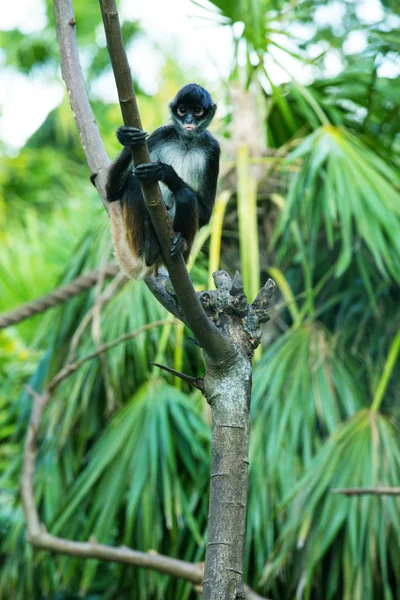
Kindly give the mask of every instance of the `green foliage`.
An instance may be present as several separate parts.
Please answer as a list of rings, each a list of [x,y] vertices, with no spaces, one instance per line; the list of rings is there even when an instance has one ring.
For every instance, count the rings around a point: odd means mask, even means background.
[[[400,549],[398,512],[400,500],[396,498],[366,497],[349,498],[332,494],[332,489],[355,487],[397,486],[400,475],[400,431],[398,425],[386,417],[372,410],[363,410],[341,426],[327,441],[284,504],[287,517],[275,550],[266,566],[263,577],[264,584],[283,571],[286,584],[285,592],[309,599],[320,586],[318,597],[329,599],[338,597],[339,581],[342,589],[339,597],[352,599],[395,598],[399,583],[398,562]],[[322,588],[317,574],[325,564],[327,568],[327,577]],[[330,561],[335,561],[333,569],[328,567]]]
[[[327,436],[334,433],[342,420],[354,415],[357,409],[366,403],[361,383],[357,384],[357,366],[349,356],[342,356],[336,347],[334,338],[318,324],[301,326],[290,330],[274,342],[264,353],[254,373],[254,385],[252,401],[252,419],[253,423],[250,447],[249,504],[246,537],[246,568],[251,575],[260,578],[277,534],[285,523],[287,515],[277,514],[277,509],[285,495],[289,494],[305,469],[310,469],[313,456],[318,452]]]
[[[0,31],[0,47],[6,49],[6,57],[5,64],[16,68],[23,73],[28,74],[35,68],[41,68],[51,62],[55,68],[56,64],[55,58],[57,50],[55,35],[48,30],[43,35],[43,32],[29,36],[24,35],[21,31],[15,29],[7,31]]]
[[[247,268],[249,282],[272,276],[278,285],[262,355],[254,368],[245,572],[246,581],[272,598],[353,599],[396,598],[399,585],[399,499],[384,497],[347,497],[331,494],[334,488],[384,485],[397,487],[400,476],[399,386],[395,376],[399,367],[400,182],[397,171],[400,161],[400,76],[386,77],[380,67],[400,55],[396,2],[383,1],[383,21],[370,25],[362,20],[356,3],[339,3],[344,10],[340,28],[333,21],[318,27],[317,11],[327,6],[324,0],[288,4],[280,0],[196,2],[222,27],[234,26],[235,57],[231,80],[246,86],[262,86],[267,143],[278,155],[243,160],[239,192],[242,229],[238,237],[236,188],[227,177],[220,205],[225,212],[221,244],[221,223],[199,235],[213,238],[212,262],[230,271]],[[201,353],[181,328],[167,322],[115,347],[103,356],[86,362],[57,388],[42,422],[35,487],[40,516],[53,534],[86,541],[91,536],[104,543],[160,552],[192,562],[204,560],[210,440],[209,417],[200,395],[180,388],[171,376],[157,373],[150,364],[154,359],[200,377],[205,372]],[[170,600],[195,598],[190,584],[144,570],[33,551],[25,541],[25,525],[18,491],[22,451],[32,400],[22,386],[27,382],[38,392],[64,364],[78,329],[86,323],[75,352],[80,360],[99,346],[168,315],[140,281],[127,283],[97,315],[91,311],[112,283],[107,281],[63,305],[0,334],[0,598],[15,600],[54,598]],[[4,156],[0,166],[0,312],[14,307],[107,262],[112,257],[107,219],[91,184],[66,95],[17,156]],[[55,78],[58,68],[52,2],[46,2],[48,24],[41,33],[26,35],[17,30],[0,33],[7,68]],[[75,3],[78,42],[83,53],[88,91],[110,70],[97,3]],[[196,77],[180,68],[178,55],[165,56],[159,92],[152,98],[139,94],[142,118],[149,132],[167,118],[167,103],[179,86]],[[91,103],[110,157],[120,151],[114,131],[121,122],[119,107],[98,100]],[[197,287],[207,286],[207,251],[197,259],[191,275]],[[352,31],[361,31],[368,41],[365,50],[346,55],[345,42]],[[275,80],[267,65],[285,63],[289,56],[293,76],[287,84]],[[325,77],[325,60],[332,50],[344,66],[336,76]],[[122,24],[126,44],[145,34],[137,23]],[[297,71],[312,66],[312,81],[306,85],[296,80]],[[257,160],[261,181],[256,200],[252,167]],[[231,114],[226,114],[220,133],[227,138]],[[245,198],[253,193],[251,214],[246,213]]]
[[[386,277],[389,271],[391,276],[399,282],[400,262],[400,240],[397,234],[400,224],[400,178],[382,159],[366,147],[356,138],[344,130],[329,126],[319,129],[305,139],[290,156],[288,160],[302,159],[301,168],[289,191],[281,221],[276,230],[275,236],[279,235],[287,223],[295,221],[301,230],[303,239],[309,244],[309,255],[314,256],[319,240],[318,235],[324,225],[328,247],[332,248],[339,240],[341,246],[336,266],[336,275],[341,276],[350,265],[354,255],[362,244],[366,246],[380,273]]]
[[[38,480],[52,478],[53,486],[43,486],[45,512],[50,522],[56,517],[52,529],[56,534],[84,540],[92,534],[100,543],[122,543],[143,550],[172,545],[174,554],[179,556],[186,546],[203,545],[205,518],[207,512],[206,491],[208,484],[208,455],[209,433],[192,399],[159,380],[151,379],[113,417],[86,458],[87,465],[69,487],[63,486],[62,470],[53,462],[38,473]],[[93,582],[98,564],[90,561],[82,570],[80,589],[85,591]],[[63,584],[68,585],[75,580],[80,561],[67,560],[63,570]],[[154,576],[150,585],[157,597],[161,597],[167,583]],[[142,590],[138,581],[135,597],[146,599],[150,590]],[[196,522],[194,514],[201,520]]]

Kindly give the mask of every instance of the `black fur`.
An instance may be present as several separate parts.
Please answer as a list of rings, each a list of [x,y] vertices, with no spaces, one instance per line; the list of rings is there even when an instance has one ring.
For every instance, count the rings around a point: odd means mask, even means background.
[[[203,88],[195,84],[189,84],[180,90],[170,105],[173,124],[158,128],[147,140],[149,151],[154,162],[139,166],[132,171],[130,146],[143,142],[146,136],[144,132],[125,126],[118,129],[117,136],[124,147],[120,155],[109,170],[107,186],[107,196],[109,202],[120,200],[123,206],[128,235],[135,253],[140,256],[144,256],[148,267],[159,258],[159,246],[143,198],[139,181],[144,180],[161,181],[165,186],[163,196],[167,207],[174,214],[173,227],[177,235],[170,254],[175,255],[179,249],[183,249],[185,260],[188,257],[193,240],[198,228],[209,222],[215,199],[219,165],[220,148],[218,142],[206,129],[215,114],[216,106],[212,101],[210,94]],[[178,175],[175,169],[186,174],[190,181],[186,181]],[[178,114],[178,109],[185,112],[184,116]]]
[[[196,84],[188,84],[181,89],[170,104],[171,109],[175,109],[179,103],[182,103],[190,105],[197,104],[201,105],[204,109],[208,110],[212,107],[213,103],[209,92],[202,87]]]

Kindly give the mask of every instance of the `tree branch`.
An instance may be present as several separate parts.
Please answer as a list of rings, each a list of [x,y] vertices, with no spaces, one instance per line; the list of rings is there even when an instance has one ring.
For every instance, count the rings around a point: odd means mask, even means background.
[[[103,354],[112,348],[130,339],[132,339],[141,333],[160,326],[171,323],[170,319],[162,319],[140,327],[133,332],[127,333],[108,343],[99,346],[96,350],[77,361],[66,365],[51,381],[46,388],[51,392],[53,392],[55,388],[61,381],[80,368],[85,362]]]
[[[81,139],[84,152],[91,173],[98,175],[94,181],[107,210],[107,203],[105,191],[105,182],[109,161],[89,102],[77,48],[74,12],[71,0],[55,0],[54,5],[57,39],[60,50],[60,59],[63,78],[66,84],[72,110]]]
[[[181,578],[196,584],[201,583],[203,570],[195,564],[161,555],[154,552],[140,552],[124,546],[117,547],[113,547],[93,542],[80,542],[72,541],[54,536],[42,531],[35,539],[35,546],[42,549],[78,557],[111,561],[154,570],[166,574]]]
[[[354,488],[332,489],[331,492],[333,494],[341,494],[349,496],[372,495],[390,495],[394,496],[396,495],[400,495],[400,487],[383,487],[369,488]]]
[[[173,258],[170,254],[171,242],[174,234],[170,220],[157,182],[144,182],[142,186],[143,195],[161,248],[162,253],[169,275],[186,322],[208,356],[214,361],[218,363],[233,359],[235,355],[234,346],[222,334],[207,317],[200,303],[192,284],[181,253]],[[142,129],[131,75],[123,42],[117,9],[115,0],[100,0],[100,4],[109,52],[118,91],[124,123]],[[135,165],[151,161],[146,143],[132,149],[133,160]]]

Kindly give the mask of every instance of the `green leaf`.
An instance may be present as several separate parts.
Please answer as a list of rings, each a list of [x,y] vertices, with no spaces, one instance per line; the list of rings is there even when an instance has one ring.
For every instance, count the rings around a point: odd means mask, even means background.
[[[400,226],[400,179],[396,172],[352,134],[341,128],[325,126],[308,136],[290,156],[288,161],[302,159],[302,166],[290,189],[281,219],[274,236],[274,242],[292,220],[297,221],[304,244],[308,243],[310,232],[324,228],[330,245],[334,242],[340,248],[336,266],[336,276],[340,276],[348,269],[360,243],[368,249],[376,267],[384,277],[391,275],[396,281],[400,282],[400,238],[398,234]],[[371,285],[365,269],[360,265],[360,273],[370,294]]]
[[[390,486],[397,486],[400,476],[400,431],[398,425],[384,416],[371,410],[363,410],[356,414],[332,434],[307,468],[306,472],[283,503],[288,518],[267,564],[264,574],[264,584],[268,583],[284,568],[291,572],[286,574],[294,595],[304,588],[306,596],[321,592],[319,580],[315,576],[319,563],[329,556],[342,557],[343,579],[330,580],[331,597],[372,599],[377,597],[393,598],[389,583],[394,577],[398,579],[397,565],[400,557],[399,529],[397,515],[400,508],[400,499],[395,497],[347,497],[331,494],[334,488]]]

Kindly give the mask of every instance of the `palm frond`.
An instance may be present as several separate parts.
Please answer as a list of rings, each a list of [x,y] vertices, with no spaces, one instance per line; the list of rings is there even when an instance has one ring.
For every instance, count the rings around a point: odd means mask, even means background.
[[[373,410],[362,410],[344,424],[327,441],[285,502],[286,521],[277,544],[264,570],[263,581],[267,585],[284,571],[286,581],[290,586],[289,594],[307,598],[316,593],[327,599],[340,597],[368,600],[375,598],[393,599],[400,583],[398,567],[400,554],[398,513],[400,509],[400,499],[395,497],[355,497],[349,498],[332,494],[332,488],[360,487],[397,486],[400,479],[400,432],[398,424]],[[342,569],[342,579],[330,566],[333,555],[340,558],[336,567]],[[320,586],[316,581],[324,581],[324,592]],[[317,568],[320,575],[315,579]],[[326,574],[321,580],[321,572]]]
[[[396,281],[400,281],[400,238],[398,234],[400,226],[400,179],[394,170],[353,135],[344,129],[328,126],[319,129],[307,137],[289,157],[290,161],[302,159],[302,166],[290,189],[280,223],[275,234],[275,240],[285,229],[290,220],[296,220],[304,242],[310,244],[310,252],[317,252],[321,240],[315,237],[322,227],[325,231],[327,247],[331,248],[336,244],[340,246],[336,267],[336,275],[340,277],[346,270],[362,244],[367,248],[376,267],[383,276],[391,275]]]
[[[97,540],[107,543],[121,542],[139,549],[162,548],[165,541],[165,535],[175,537],[184,529],[189,537],[202,546],[204,532],[193,517],[193,511],[197,511],[205,498],[200,489],[206,490],[208,483],[207,474],[209,431],[189,399],[175,388],[153,379],[136,393],[125,407],[116,414],[88,456],[87,465],[63,497],[63,508],[51,528],[53,532],[80,539],[94,535]],[[85,566],[81,588],[87,589],[95,573],[97,563]],[[66,578],[71,577],[76,565],[68,567]]]
[[[365,403],[362,386],[355,383],[357,367],[349,357],[341,353],[335,345],[333,337],[319,325],[304,324],[289,331],[278,339],[263,355],[255,370],[252,400],[252,433],[250,442],[249,501],[247,521],[245,565],[249,580],[260,577],[266,560],[274,545],[277,533],[283,528],[289,513],[281,514],[276,511],[282,500],[292,489],[321,447],[326,436],[334,433],[341,420],[355,414],[357,409]]]

